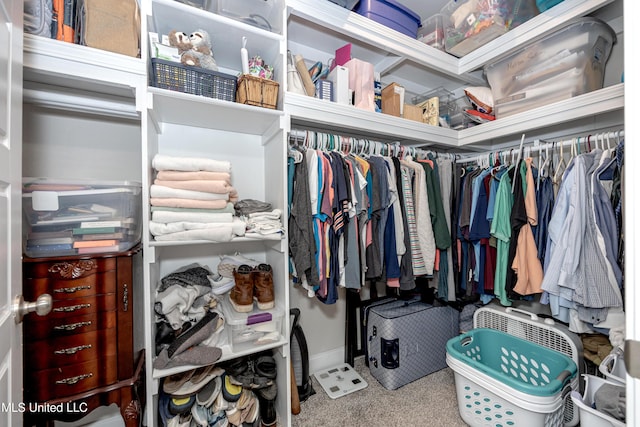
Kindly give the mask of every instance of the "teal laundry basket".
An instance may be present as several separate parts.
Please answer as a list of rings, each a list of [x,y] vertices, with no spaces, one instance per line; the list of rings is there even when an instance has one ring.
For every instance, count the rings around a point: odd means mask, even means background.
[[[471,426],[481,426],[504,427],[512,426],[527,427],[551,427],[562,426],[564,421],[564,396],[571,391],[571,382],[576,375],[577,369],[575,362],[565,355],[556,351],[494,329],[477,328],[449,340],[447,344],[447,364],[454,372],[459,411],[464,421]]]

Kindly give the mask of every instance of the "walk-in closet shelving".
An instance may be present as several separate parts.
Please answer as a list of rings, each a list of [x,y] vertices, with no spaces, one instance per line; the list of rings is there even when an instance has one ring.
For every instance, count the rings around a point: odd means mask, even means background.
[[[459,59],[438,50],[332,3],[307,0],[289,0],[287,44],[290,50],[301,54],[311,62],[318,60],[327,63],[334,55],[335,49],[347,43],[352,43],[352,56],[374,64],[375,70],[381,72],[382,87],[394,81],[404,86],[407,91],[406,100],[439,87],[459,93],[465,85],[487,85],[482,76],[482,67],[498,60],[519,47],[526,46],[571,19],[593,13],[610,4],[613,0],[567,0]],[[623,84],[617,84],[594,92],[489,123],[458,131],[451,131],[397,118],[381,118],[374,112],[342,110],[347,106],[339,106],[287,92],[285,96],[285,108],[294,123],[309,124],[314,122],[327,125],[334,124],[343,132],[367,135],[378,132],[385,137],[395,135],[404,144],[440,146],[444,149],[453,146],[463,146],[484,142],[490,144],[492,139],[507,137],[529,130],[590,118],[598,114],[624,108]]]
[[[146,112],[142,121],[148,135],[143,146],[143,216],[146,225],[143,231],[145,296],[144,319],[148,326],[145,335],[145,347],[154,348],[155,326],[154,316],[155,290],[160,278],[190,263],[205,265],[215,272],[221,256],[237,253],[271,265],[273,270],[276,307],[283,314],[281,335],[278,339],[252,348],[233,351],[229,345],[221,345],[222,353],[220,362],[271,348],[278,365],[277,385],[278,389],[277,408],[279,419],[286,425],[290,407],[288,353],[288,289],[287,236],[275,235],[260,239],[249,237],[237,237],[228,242],[219,243],[201,240],[160,242],[153,239],[146,222],[151,216],[149,205],[149,189],[154,177],[152,161],[155,154],[223,160],[231,162],[231,184],[237,190],[239,199],[254,199],[269,202],[273,208],[286,212],[286,139],[284,114],[281,107],[268,109],[157,88],[150,83],[146,90]],[[286,48],[283,35],[252,26],[215,13],[216,2],[212,2],[211,11],[198,9],[176,1],[152,0],[146,17],[149,30],[163,36],[173,30],[189,33],[202,29],[210,34],[214,58],[221,72],[236,76],[241,70],[242,37],[246,37],[249,56],[259,55],[266,63],[274,67],[274,79],[282,84]],[[194,366],[183,366],[167,369],[153,369],[153,356],[147,358],[147,425],[158,425],[157,406],[159,389],[163,377],[194,368]]]

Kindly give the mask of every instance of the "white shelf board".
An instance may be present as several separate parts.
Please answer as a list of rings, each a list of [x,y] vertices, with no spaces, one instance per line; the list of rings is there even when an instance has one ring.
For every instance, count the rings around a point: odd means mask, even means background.
[[[475,70],[504,56],[540,38],[566,23],[569,19],[584,16],[614,0],[564,0],[563,2],[553,7],[479,48],[459,59],[457,73],[460,75]]]
[[[385,114],[367,111],[350,106],[297,94],[286,92],[284,107],[286,113],[291,115],[291,119],[294,123],[305,123],[313,125],[313,127],[329,129],[336,133],[344,132],[346,133],[365,136],[370,135],[372,139],[384,136],[386,140],[402,141],[404,145],[426,145],[435,144],[443,146],[458,146],[457,131],[430,125]]]
[[[602,114],[609,111],[624,109],[624,83],[619,84],[561,101],[529,110],[524,112],[501,118],[494,121],[459,131],[458,135],[459,145],[463,146],[484,141],[488,142],[492,139],[515,134],[568,122],[591,116]]]
[[[282,111],[246,105],[233,102],[215,99],[157,88],[149,87],[148,91],[150,95],[149,103],[150,113],[159,124],[167,123],[237,132],[256,135],[262,135],[279,121],[283,115]]]
[[[274,342],[260,346],[255,346],[242,351],[232,352],[228,344],[220,347],[222,351],[222,355],[216,364],[221,363],[225,361],[252,354],[255,354],[265,350],[274,349],[283,346],[288,342],[281,334],[280,341]],[[184,372],[200,367],[197,365],[185,365],[167,369],[153,369],[153,378],[158,379]]]
[[[250,237],[236,237],[228,242],[216,242],[208,240],[196,240],[174,241],[157,241],[150,239],[149,246],[154,247],[185,246],[187,245],[210,244],[214,244],[218,245],[223,244],[233,244],[247,242],[266,242],[283,241],[283,236],[277,234],[265,236],[264,238]]]
[[[113,93],[112,88],[130,88],[143,87],[146,83],[146,65],[142,59],[75,44],[28,34],[24,34],[24,54],[25,80],[31,79],[41,82],[68,86],[73,88],[91,90],[98,92]]]
[[[452,56],[399,32],[333,3],[328,1],[306,0],[289,0],[288,4],[292,14],[299,17],[370,45],[374,49],[381,49],[425,66],[430,69],[442,72],[449,75],[458,76],[458,59]],[[296,42],[296,34],[289,33],[288,38]],[[316,43],[323,43],[322,38],[316,38]],[[333,50],[341,46],[333,46]],[[473,82],[478,79],[472,78]]]

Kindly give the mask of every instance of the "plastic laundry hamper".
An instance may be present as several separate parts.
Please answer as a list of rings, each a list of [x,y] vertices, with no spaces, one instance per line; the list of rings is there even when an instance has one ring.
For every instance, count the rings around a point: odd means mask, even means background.
[[[563,425],[564,398],[571,390],[571,382],[577,374],[576,364],[568,357],[556,351],[494,329],[478,328],[449,340],[447,344],[447,363],[454,373],[459,410],[462,419],[471,426],[476,427],[484,426],[503,427],[509,426],[530,427],[558,427]]]
[[[583,388],[580,383],[581,375],[585,373],[585,367],[582,341],[578,335],[570,331],[566,325],[556,322],[551,318],[545,318],[529,310],[537,310],[535,305],[515,307],[505,307],[495,304],[489,304],[474,311],[473,323],[475,328],[487,328],[496,329],[562,353],[571,358],[578,368],[578,373],[571,383],[572,391],[582,392]],[[564,426],[569,427],[576,426],[579,422],[579,411],[575,410],[573,402],[568,393],[565,397],[564,410]]]
[[[577,409],[580,413],[580,423],[581,427],[624,427],[626,423],[596,409],[595,408],[595,395],[599,388],[606,384],[624,387],[624,384],[614,381],[587,374],[584,375],[585,384],[584,395],[574,391],[571,392],[571,397]]]

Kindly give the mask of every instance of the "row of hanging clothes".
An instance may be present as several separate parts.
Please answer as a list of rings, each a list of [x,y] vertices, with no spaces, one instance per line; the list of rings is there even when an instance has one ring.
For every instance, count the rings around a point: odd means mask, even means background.
[[[289,246],[293,281],[300,284],[308,294],[327,304],[336,303],[340,287],[359,289],[368,284],[382,283],[388,287],[406,291],[414,290],[417,277],[429,277],[438,289],[439,297],[455,299],[450,215],[453,185],[454,156],[403,146],[316,132],[291,131],[288,157],[289,203]]]
[[[622,184],[624,147],[623,132],[617,131],[554,142],[537,142],[535,147],[523,147],[524,135],[519,148],[457,160],[455,175],[458,179],[456,183],[453,218],[456,251],[454,261],[456,290],[463,300],[472,301],[479,298],[484,304],[496,298],[502,305],[509,306],[514,299],[534,299],[549,305],[554,318],[568,324],[573,332],[601,332],[609,335],[611,341],[621,344],[624,337],[624,317]]]

